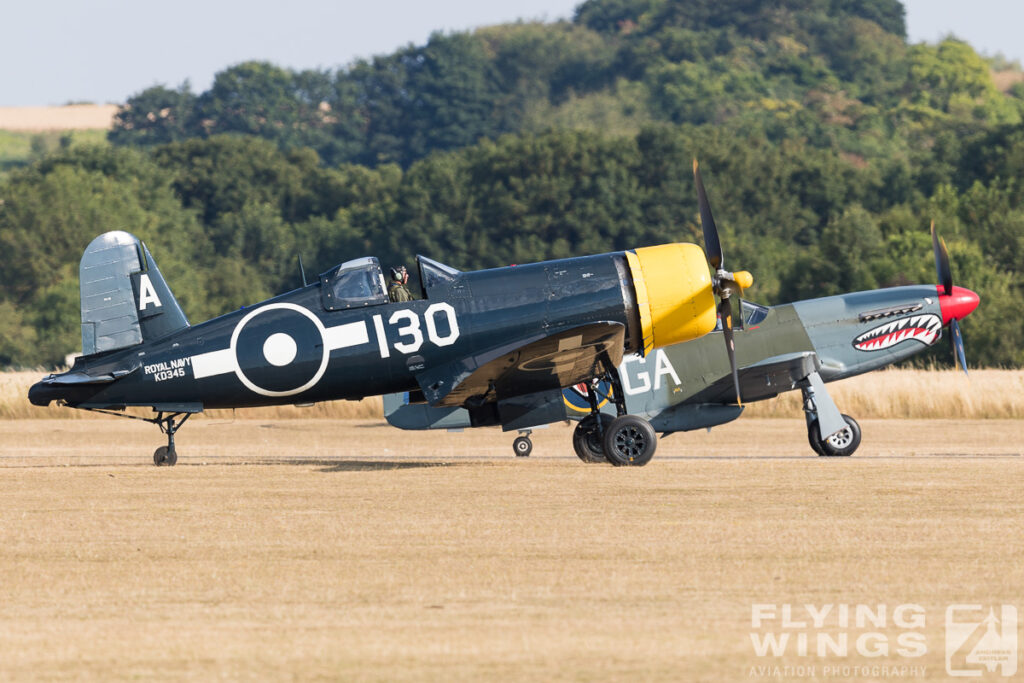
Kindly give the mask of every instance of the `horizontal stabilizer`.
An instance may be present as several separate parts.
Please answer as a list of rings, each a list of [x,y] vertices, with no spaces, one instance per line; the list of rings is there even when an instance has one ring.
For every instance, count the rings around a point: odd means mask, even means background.
[[[80,372],[70,372],[58,375],[43,381],[48,384],[57,385],[107,384],[114,381],[118,378],[111,374],[96,375],[96,376]]]
[[[105,389],[104,385],[112,383],[137,371],[141,367],[140,363],[127,367],[107,367],[100,369],[95,369],[93,373],[72,369],[65,373],[49,375],[32,386],[29,391],[29,401],[35,405],[44,406],[55,400],[61,400],[73,405]]]

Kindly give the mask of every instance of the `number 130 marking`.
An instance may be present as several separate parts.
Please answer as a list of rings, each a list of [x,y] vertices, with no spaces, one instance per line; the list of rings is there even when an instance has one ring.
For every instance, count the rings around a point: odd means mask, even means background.
[[[441,347],[452,345],[458,339],[460,332],[454,308],[449,304],[441,302],[430,305],[423,314],[427,337],[434,345]],[[387,321],[392,326],[405,322],[406,324],[397,330],[398,336],[409,340],[393,343],[394,349],[403,354],[411,354],[419,350],[423,344],[424,338],[419,316],[411,310],[396,310]],[[378,340],[381,358],[390,358],[390,349],[388,345],[383,318],[379,315],[374,315],[373,320]],[[437,332],[437,319],[439,315],[445,317],[449,330],[444,337]]]

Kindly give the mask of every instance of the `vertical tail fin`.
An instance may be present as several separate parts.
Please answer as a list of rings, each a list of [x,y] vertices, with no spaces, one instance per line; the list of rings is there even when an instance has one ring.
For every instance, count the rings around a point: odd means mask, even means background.
[[[145,244],[127,232],[113,230],[95,238],[86,249],[80,264],[80,283],[83,356],[125,348],[162,337],[189,326],[187,319],[170,290]]]

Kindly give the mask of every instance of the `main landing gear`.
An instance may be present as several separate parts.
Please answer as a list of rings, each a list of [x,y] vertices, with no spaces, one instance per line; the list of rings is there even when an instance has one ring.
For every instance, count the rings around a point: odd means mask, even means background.
[[[579,458],[584,462],[589,464],[609,462],[605,455],[603,441],[604,435],[614,420],[611,416],[604,413],[597,412],[589,415],[578,423],[574,430],[572,440],[574,450]]]
[[[625,398],[617,370],[613,368],[605,373],[604,378],[597,378],[591,382],[587,395],[592,413],[579,422],[573,433],[573,447],[578,457],[585,463],[609,462],[616,466],[642,466],[647,464],[653,456],[657,445],[657,435],[648,421],[642,418],[626,414]],[[601,412],[598,406],[601,399],[614,400],[618,416],[614,418]],[[599,396],[598,389],[602,379],[606,380],[611,388],[608,396]]]
[[[853,417],[840,413],[825,390],[824,384],[815,372],[800,384],[810,447],[820,456],[829,457],[844,457],[852,455],[861,444],[861,430],[858,423]],[[822,439],[822,433],[831,434]]]
[[[816,423],[809,427],[808,435],[810,444],[813,450],[821,456],[831,457],[836,456],[851,456],[861,443],[861,431],[859,425],[855,419],[848,415],[842,414],[843,419],[848,423],[846,428],[821,441]]]

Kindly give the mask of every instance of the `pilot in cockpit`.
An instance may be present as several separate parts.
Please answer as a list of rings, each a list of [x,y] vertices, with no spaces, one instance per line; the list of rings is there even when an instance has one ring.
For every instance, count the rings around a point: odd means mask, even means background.
[[[404,302],[411,301],[415,299],[407,285],[409,277],[408,273],[404,265],[400,265],[391,268],[391,281],[388,285],[388,294],[391,302]]]

